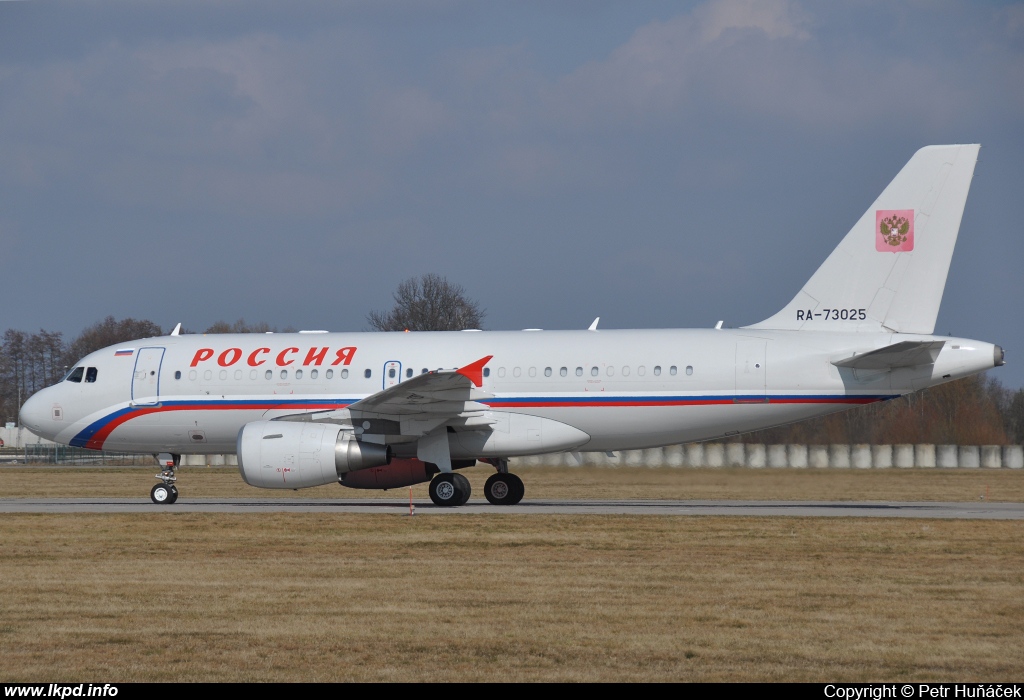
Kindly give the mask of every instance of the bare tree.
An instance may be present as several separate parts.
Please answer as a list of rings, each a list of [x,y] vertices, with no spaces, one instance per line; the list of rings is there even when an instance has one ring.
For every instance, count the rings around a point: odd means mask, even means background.
[[[475,301],[468,299],[462,286],[448,281],[445,277],[431,273],[402,281],[393,296],[396,305],[389,311],[372,311],[365,317],[374,331],[446,331],[479,328],[482,324],[485,313]]]
[[[66,356],[68,366],[72,365],[86,355],[96,350],[118,343],[159,336],[163,333],[162,328],[151,321],[129,318],[117,320],[112,316],[108,316],[103,320],[87,328],[69,345]]]
[[[240,318],[233,324],[229,324],[224,321],[218,321],[205,330],[204,333],[209,334],[240,333],[259,333],[276,332],[276,328],[272,327],[267,322],[250,323],[246,322],[244,318]]]

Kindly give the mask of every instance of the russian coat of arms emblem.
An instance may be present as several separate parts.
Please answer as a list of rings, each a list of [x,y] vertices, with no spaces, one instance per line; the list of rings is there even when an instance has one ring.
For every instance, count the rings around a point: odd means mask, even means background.
[[[914,250],[914,210],[876,210],[876,250],[880,252],[902,252]]]

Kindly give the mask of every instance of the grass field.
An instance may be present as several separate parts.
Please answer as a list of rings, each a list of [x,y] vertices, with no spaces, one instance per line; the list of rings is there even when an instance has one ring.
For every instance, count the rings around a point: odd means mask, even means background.
[[[1024,470],[906,469],[755,469],[733,468],[682,469],[664,468],[558,468],[528,467],[514,470],[525,482],[527,499],[562,498],[599,499],[727,499],[933,501],[971,501],[986,497],[992,501],[1024,502]],[[52,468],[0,467],[0,497],[148,497],[157,468]],[[384,492],[348,489],[334,484],[296,491],[259,489],[245,485],[235,467],[183,467],[178,470],[181,498],[235,497],[240,498],[408,498],[408,488]],[[459,471],[471,480],[475,499],[482,499],[483,484],[494,468],[480,466]],[[412,487],[416,499],[428,499],[426,483]]]
[[[1024,522],[973,521],[635,516],[518,516],[502,513],[441,518],[328,514],[176,514],[169,510],[153,514],[9,515],[0,516],[0,681],[295,680],[802,680],[821,681],[1008,680],[1024,673]],[[916,493],[924,500],[975,500],[989,487],[991,499],[1018,500],[1024,474],[1009,472],[746,470],[532,470],[522,470],[530,496],[595,497],[773,498],[901,499]],[[141,495],[154,481],[148,471],[1,470],[0,496],[74,496],[91,483],[89,495]],[[228,483],[231,470],[182,470],[184,494],[257,497],[266,493]],[[322,497],[369,494],[327,488],[309,490]]]

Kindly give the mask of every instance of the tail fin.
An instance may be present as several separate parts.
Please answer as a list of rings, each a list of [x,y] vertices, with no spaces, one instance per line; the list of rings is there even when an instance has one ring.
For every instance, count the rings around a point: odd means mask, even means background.
[[[789,304],[774,316],[746,328],[763,329],[892,332],[932,334],[980,145],[925,146],[915,154]]]

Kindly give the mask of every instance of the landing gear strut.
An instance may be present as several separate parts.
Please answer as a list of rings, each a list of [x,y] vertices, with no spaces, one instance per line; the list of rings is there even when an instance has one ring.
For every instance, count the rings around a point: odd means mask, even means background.
[[[150,494],[152,501],[158,505],[173,504],[178,499],[178,491],[175,485],[176,478],[175,469],[180,465],[180,455],[165,453],[161,453],[155,456],[162,469],[161,473],[154,476],[162,482],[153,487]]]

